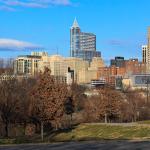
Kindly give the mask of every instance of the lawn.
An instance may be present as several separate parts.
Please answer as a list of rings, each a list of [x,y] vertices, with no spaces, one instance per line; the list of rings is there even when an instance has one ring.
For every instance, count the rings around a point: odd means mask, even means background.
[[[150,127],[149,125],[145,126],[144,127],[142,123],[137,125],[131,126],[112,125],[108,125],[92,124],[82,124],[73,129],[72,131],[68,132],[64,132],[60,133],[53,137],[53,140],[58,141],[65,141],[78,140],[76,141],[85,140],[110,140],[114,139],[119,140],[150,140]]]
[[[142,124],[149,124],[150,126],[150,120],[146,120],[148,121],[140,121],[137,123]]]
[[[53,142],[57,142],[76,141],[85,141],[89,140],[93,141],[98,140],[149,140],[150,142],[150,126],[149,121],[145,121],[147,122],[139,122],[132,124],[107,124],[82,124],[75,127],[71,130],[65,130],[54,132],[50,134],[50,133],[45,134],[43,143],[44,142],[48,142],[46,143]],[[31,137],[25,137],[27,136],[22,137],[18,137],[13,139],[0,139],[0,145],[7,144],[13,144],[32,143],[38,143],[42,142],[39,134],[38,134]]]

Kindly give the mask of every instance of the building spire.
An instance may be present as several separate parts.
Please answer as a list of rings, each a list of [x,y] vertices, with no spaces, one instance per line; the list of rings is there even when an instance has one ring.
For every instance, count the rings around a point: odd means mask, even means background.
[[[79,25],[77,21],[76,16],[73,23],[73,26],[71,27],[77,28],[78,27],[79,29]]]

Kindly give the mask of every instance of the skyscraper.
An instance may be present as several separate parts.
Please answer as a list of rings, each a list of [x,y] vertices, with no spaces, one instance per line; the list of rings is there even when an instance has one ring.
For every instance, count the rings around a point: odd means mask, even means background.
[[[147,63],[148,61],[148,46],[146,45],[142,45],[142,61],[143,63]]]
[[[77,21],[75,17],[75,19],[73,25],[71,28],[70,33],[70,56],[72,57],[83,58],[83,60],[87,60],[87,61],[91,62],[93,57],[101,57],[101,53],[97,51],[96,50],[96,35],[92,34],[94,33],[89,33],[81,32],[81,30]]]
[[[148,29],[148,38],[147,51],[146,55],[147,57],[147,61],[146,59],[147,63],[146,61],[147,67],[147,72],[150,72],[150,26]]]

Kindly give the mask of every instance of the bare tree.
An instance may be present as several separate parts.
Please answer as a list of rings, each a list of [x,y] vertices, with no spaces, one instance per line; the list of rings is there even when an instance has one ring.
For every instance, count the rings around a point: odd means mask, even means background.
[[[145,116],[143,116],[145,111],[146,114],[146,110],[148,110],[147,108],[149,107],[150,108],[148,104],[147,105],[147,101],[145,101],[145,95],[144,97],[145,92],[140,90],[135,90],[133,91],[128,91],[125,93],[126,95],[128,106],[128,108],[131,118],[132,116],[132,121],[137,121],[139,119],[143,119],[141,118]]]
[[[86,99],[86,100],[84,104],[84,114],[85,122],[97,122],[102,121],[102,116],[100,110],[101,104],[101,100],[99,96],[93,96],[91,97]]]
[[[23,80],[19,82],[20,88],[21,101],[20,104],[20,113],[19,111],[20,115],[19,122],[24,124],[24,133],[25,135],[25,131],[27,123],[31,123],[35,121],[34,120],[32,114],[32,103],[30,95],[31,90],[32,90],[36,83],[36,78],[26,78],[28,79],[23,79]]]
[[[120,94],[120,93],[113,89],[109,88],[99,89],[99,96],[89,98],[87,102],[85,102],[85,109],[89,116],[89,117],[90,120],[101,121],[109,122],[118,120],[120,116],[121,110],[121,102],[122,98]],[[90,117],[91,117],[93,118],[90,119]]]
[[[19,113],[20,109],[20,102],[21,98],[20,91],[21,88],[20,88],[17,80],[10,80],[6,81],[2,81],[0,84],[0,115],[2,120],[5,125],[5,134],[6,132],[5,136],[8,137],[9,133],[8,132],[8,127],[10,123],[14,123],[17,122],[18,117],[20,112]]]
[[[75,106],[75,111],[79,111],[83,109],[84,101],[86,98],[85,94],[84,93],[86,89],[85,87],[77,84],[73,83],[70,88],[72,88],[70,90],[71,96],[73,100],[74,108]]]

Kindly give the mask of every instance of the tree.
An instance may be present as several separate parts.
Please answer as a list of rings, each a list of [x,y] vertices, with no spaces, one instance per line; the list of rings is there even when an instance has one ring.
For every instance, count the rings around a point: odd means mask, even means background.
[[[73,100],[74,105],[75,109],[75,111],[79,111],[83,109],[84,101],[86,97],[84,93],[86,89],[85,87],[77,84],[73,83],[70,88],[70,93],[72,94],[70,94]]]
[[[120,108],[122,97],[119,92],[113,89],[109,88],[106,88],[102,89],[99,91],[101,99],[101,106],[100,108],[102,116],[103,117],[105,118],[105,122],[109,121],[110,123],[113,120],[118,119],[120,115]]]
[[[43,141],[43,126],[45,122],[51,122],[52,120],[56,120],[63,115],[64,111],[64,103],[66,100],[68,93],[67,86],[64,84],[56,82],[55,81],[53,76],[51,76],[50,72],[51,71],[47,68],[46,67],[44,73],[40,73],[38,80],[31,93],[32,103],[34,109],[33,110],[33,114],[37,120],[41,123],[41,137]]]
[[[32,110],[33,108],[31,99],[30,94],[30,93],[32,89],[36,83],[36,78],[26,78],[28,79],[24,79],[19,82],[21,88],[20,89],[21,100],[20,105],[20,113],[19,113],[20,115],[19,122],[24,124],[24,133],[25,135],[25,131],[27,123],[34,123],[34,120],[32,116]]]
[[[6,73],[8,75],[12,75],[13,73],[13,59],[12,58],[4,59],[0,58],[0,75]]]
[[[128,112],[129,112],[131,117],[130,121],[137,121],[138,119],[142,119],[142,116],[145,120],[147,116],[148,118],[148,116],[147,114],[144,118],[144,114],[146,114],[149,112],[146,110],[150,109],[148,108],[149,106],[147,102],[146,100],[145,102],[145,96],[146,98],[145,92],[141,90],[133,90],[135,91],[128,90],[130,91],[126,91],[125,96],[126,94],[126,99],[128,104],[128,108],[127,106]]]
[[[19,118],[20,108],[20,104],[21,96],[20,91],[21,87],[19,85],[17,80],[9,80],[7,81],[2,81],[0,84],[0,115],[2,120],[5,125],[5,135],[7,138],[9,134],[8,131],[8,127],[10,123],[14,123],[17,122],[18,116]]]
[[[65,103],[65,113],[68,115],[70,115],[70,127],[72,124],[72,115],[74,112],[74,105],[72,97],[68,97]]]
[[[89,117],[88,119],[92,120],[96,121],[100,121],[105,120],[106,124],[108,122],[114,121],[120,117],[121,109],[121,102],[122,98],[120,94],[120,93],[113,89],[109,88],[105,88],[103,89],[99,89],[99,94],[100,95],[89,98],[87,102],[85,102],[85,109]],[[91,119],[90,118],[91,116]]]
[[[99,96],[94,96],[87,98],[87,99],[84,104],[84,109],[85,113],[84,117],[86,122],[98,122],[102,120],[100,110],[101,104],[101,100]]]

